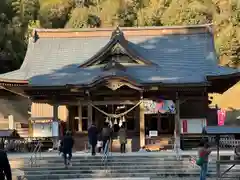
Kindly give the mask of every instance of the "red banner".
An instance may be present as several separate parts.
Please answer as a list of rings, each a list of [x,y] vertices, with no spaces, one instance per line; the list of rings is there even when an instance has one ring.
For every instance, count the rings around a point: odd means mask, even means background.
[[[217,111],[218,121],[218,126],[223,126],[226,118],[226,111],[222,109],[221,109]]]
[[[187,133],[188,131],[188,127],[187,120],[184,120],[182,121],[183,133]]]

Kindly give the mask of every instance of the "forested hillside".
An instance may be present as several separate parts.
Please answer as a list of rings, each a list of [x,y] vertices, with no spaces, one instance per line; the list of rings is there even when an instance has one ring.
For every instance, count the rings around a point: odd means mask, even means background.
[[[219,56],[219,62],[223,65],[238,67],[240,66],[240,0],[0,0],[0,61],[11,60],[11,68],[17,68],[21,63],[25,54],[27,44],[27,40],[32,28],[38,27],[45,28],[91,28],[119,26],[163,26],[182,25],[195,24],[214,23],[214,28],[216,49]]]

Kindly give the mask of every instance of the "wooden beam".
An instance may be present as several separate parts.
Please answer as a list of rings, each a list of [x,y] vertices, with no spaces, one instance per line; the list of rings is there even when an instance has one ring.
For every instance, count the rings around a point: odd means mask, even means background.
[[[117,101],[118,100],[114,101],[94,101],[90,102],[93,103],[95,105],[107,105],[111,104],[122,105],[120,104],[125,105],[123,104],[128,105],[133,105],[137,103],[139,101],[132,101],[128,100],[120,101],[122,100]],[[82,104],[83,105],[87,105],[88,103],[87,101],[83,101]]]

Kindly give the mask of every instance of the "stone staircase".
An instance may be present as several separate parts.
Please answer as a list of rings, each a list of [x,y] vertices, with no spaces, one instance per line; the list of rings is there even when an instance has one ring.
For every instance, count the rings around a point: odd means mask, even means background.
[[[184,156],[181,161],[176,160],[175,156],[165,156],[160,154],[162,153],[152,155],[147,153],[135,153],[135,155],[114,155],[109,157],[108,161],[105,165],[102,161],[102,157],[100,156],[93,157],[84,155],[85,156],[75,156],[72,161],[72,166],[67,169],[63,166],[63,160],[60,156],[50,157],[46,157],[38,161],[38,167],[29,167],[26,160],[24,166],[24,167],[17,169],[24,173],[24,177],[28,180],[54,180],[59,179],[63,180],[70,179],[80,179],[91,178],[95,179],[104,178],[121,178],[125,177],[132,178],[139,178],[164,179],[168,180],[168,177],[182,177],[189,178],[192,180],[198,179],[199,175],[199,168],[191,163],[188,156]],[[209,177],[215,177],[216,173],[216,165],[213,159],[209,165]],[[239,167],[233,169],[230,174],[226,176],[232,180],[237,176],[240,177]],[[224,165],[226,166],[222,166],[222,172],[229,166]]]

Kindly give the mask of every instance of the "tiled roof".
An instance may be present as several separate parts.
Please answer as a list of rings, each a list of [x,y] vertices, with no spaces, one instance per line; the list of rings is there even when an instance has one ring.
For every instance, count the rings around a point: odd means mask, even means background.
[[[228,68],[218,66],[213,41],[213,36],[211,32],[207,31],[202,31],[190,33],[167,33],[160,35],[157,34],[159,28],[154,28],[154,33],[150,34],[150,30],[142,28],[142,34],[136,31],[139,35],[135,34],[131,34],[133,29],[131,29],[131,33],[126,37],[129,42],[128,45],[136,51],[141,57],[154,63],[157,66],[132,66],[126,67],[126,71],[115,70],[107,71],[102,71],[101,67],[87,68],[79,68],[79,66],[87,61],[109,42],[110,36],[102,35],[104,31],[100,29],[95,31],[101,34],[100,36],[87,34],[85,37],[81,35],[81,31],[75,33],[77,37],[68,37],[62,33],[58,36],[53,36],[48,34],[43,29],[39,34],[43,33],[36,42],[30,41],[24,62],[22,66],[19,70],[0,75],[0,79],[29,80],[30,85],[39,86],[49,86],[71,84],[78,84],[83,85],[89,84],[99,78],[109,76],[124,76],[133,79],[137,82],[142,83],[206,83],[206,76],[225,75],[234,73],[238,71]],[[209,25],[198,27],[200,28],[209,28]],[[162,26],[159,31],[165,32]],[[167,31],[173,31],[167,27]],[[52,30],[50,34],[56,31]],[[135,28],[140,31],[141,29]]]

